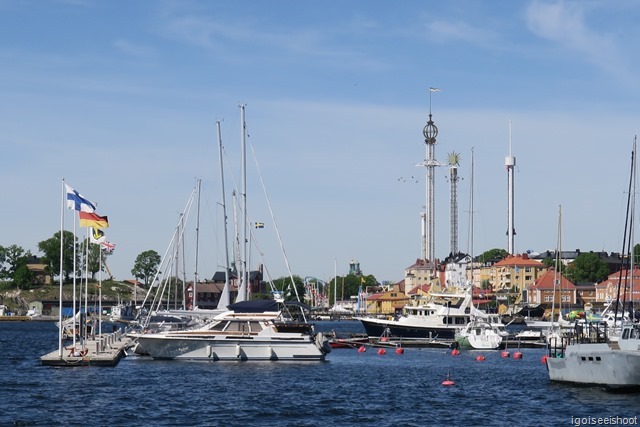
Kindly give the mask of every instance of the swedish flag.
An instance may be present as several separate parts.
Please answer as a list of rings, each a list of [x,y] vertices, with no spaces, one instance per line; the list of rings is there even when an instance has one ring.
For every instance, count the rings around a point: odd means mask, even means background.
[[[255,228],[257,229],[261,229],[264,228],[264,223],[260,222],[256,222],[255,224]]]

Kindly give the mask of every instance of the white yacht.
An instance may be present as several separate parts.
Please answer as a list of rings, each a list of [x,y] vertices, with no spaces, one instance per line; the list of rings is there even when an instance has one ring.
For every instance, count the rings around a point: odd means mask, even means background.
[[[503,332],[505,327],[497,314],[489,314],[473,306],[471,291],[467,290],[452,292],[432,293],[427,301],[418,305],[408,305],[403,308],[404,313],[398,317],[382,319],[370,317],[357,317],[356,319],[361,321],[369,337],[376,339],[384,335],[405,339],[453,340],[457,332],[471,322],[472,318],[483,319]]]
[[[156,359],[208,360],[258,361],[278,360],[283,361],[323,361],[332,348],[322,333],[315,333],[312,325],[306,322],[300,322],[285,317],[286,309],[280,309],[277,300],[253,300],[230,305],[228,310],[216,316],[205,325],[197,329],[147,334],[137,334],[136,338],[147,354]]]

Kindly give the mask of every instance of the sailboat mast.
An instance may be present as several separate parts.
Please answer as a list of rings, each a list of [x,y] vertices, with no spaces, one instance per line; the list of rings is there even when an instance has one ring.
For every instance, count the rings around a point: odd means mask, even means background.
[[[552,299],[551,322],[551,329],[553,330],[554,321],[555,315],[555,308],[556,292],[559,285],[559,281],[561,276],[562,256],[562,233],[561,229],[562,221],[562,214],[561,205],[559,205],[558,221],[557,232],[557,244],[556,248],[554,272],[553,295]],[[560,287],[559,309],[559,313],[558,326],[560,325],[561,307],[562,295],[562,290]]]
[[[225,264],[225,282],[218,306],[219,309],[226,308],[230,303],[229,289],[230,285],[229,272],[229,260],[228,243],[227,220],[224,177],[223,160],[223,155],[221,131],[221,127],[220,120],[216,122],[218,141],[219,163],[220,172],[221,192],[223,215],[224,248]]]
[[[470,224],[469,229],[470,237],[469,235],[470,257],[470,284],[469,291],[471,295],[471,299],[470,304],[473,309],[473,295],[474,281],[473,258],[473,254],[474,218],[474,177],[475,171],[474,154],[474,150],[472,147],[471,154],[471,172],[470,195]]]
[[[241,302],[247,299],[248,289],[248,281],[247,260],[248,256],[247,251],[247,224],[248,220],[247,207],[247,180],[246,175],[247,171],[246,166],[246,139],[245,104],[240,104],[241,118],[242,167],[242,208],[243,212],[242,239],[241,282],[241,284],[238,297]]]
[[[197,190],[198,194],[197,203],[196,229],[195,254],[195,269],[193,291],[194,296],[192,309],[196,309],[196,302],[197,294],[196,289],[198,281],[198,277],[199,243],[199,234],[200,212],[200,203],[201,185],[201,181],[202,180],[198,179],[197,184]],[[183,282],[183,296],[184,294],[184,280]],[[183,308],[187,309],[185,308],[183,302]],[[177,266],[176,271],[177,273]]]

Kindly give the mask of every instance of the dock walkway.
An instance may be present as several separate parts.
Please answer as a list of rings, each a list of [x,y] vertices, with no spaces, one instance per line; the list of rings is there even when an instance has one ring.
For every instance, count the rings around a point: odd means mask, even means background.
[[[74,356],[74,350],[70,345],[63,347],[62,356],[58,348],[40,358],[43,366],[60,366],[64,367],[83,366],[105,366],[109,367],[116,366],[122,357],[126,357],[126,350],[132,343],[132,339],[127,337],[120,330],[112,333],[99,335],[94,338],[85,341],[81,349],[81,342],[76,342],[76,351]]]

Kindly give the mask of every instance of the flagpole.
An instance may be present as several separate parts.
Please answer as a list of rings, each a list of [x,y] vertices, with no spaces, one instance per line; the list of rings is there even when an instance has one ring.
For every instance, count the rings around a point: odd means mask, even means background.
[[[76,347],[76,318],[75,320],[76,312],[76,297],[77,299],[76,291],[76,287],[77,265],[76,260],[77,256],[76,241],[76,215],[74,215],[73,236],[73,305],[72,303],[73,311],[72,315],[73,327],[73,334],[72,347]]]
[[[90,228],[87,228],[86,230],[85,266],[85,308],[84,312],[85,314],[85,318],[82,326],[83,336],[83,347],[86,347],[86,341],[88,337],[87,323],[89,319],[88,300],[88,285],[89,263],[89,255],[90,233]]]
[[[63,177],[62,182],[61,208],[60,225],[60,258],[59,281],[59,334],[58,341],[59,345],[58,354],[59,358],[62,358],[63,354],[62,344],[63,340],[63,300],[63,263],[64,235],[63,233],[64,229],[64,218],[65,198],[66,194],[65,187],[65,181]]]
[[[102,255],[103,257],[101,244],[98,244],[99,266],[99,292],[98,290],[99,296],[99,304],[98,327],[98,335],[101,336],[102,332],[102,321],[101,317],[102,315],[102,297],[101,293],[102,281]]]

